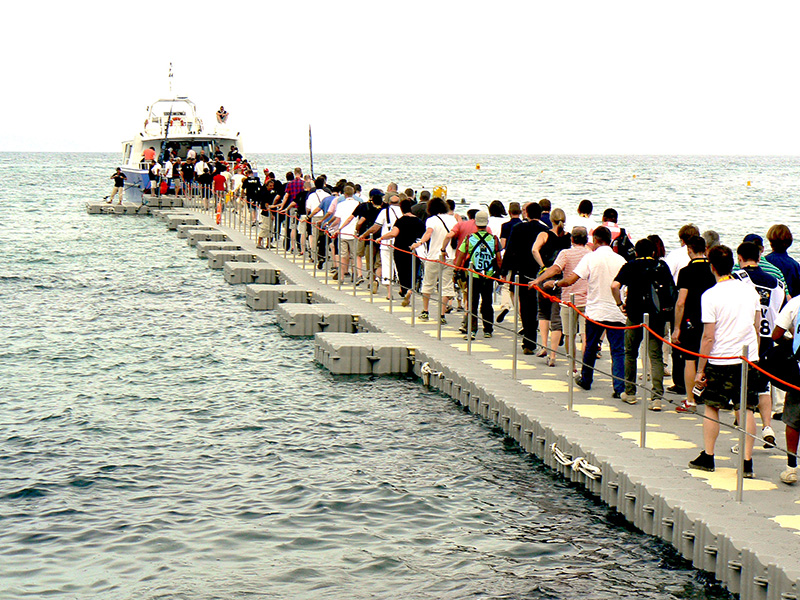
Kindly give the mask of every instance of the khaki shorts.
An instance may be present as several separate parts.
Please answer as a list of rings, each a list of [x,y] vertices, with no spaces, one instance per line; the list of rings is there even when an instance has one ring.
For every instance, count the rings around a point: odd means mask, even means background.
[[[454,278],[454,269],[452,265],[444,265],[438,262],[425,262],[423,282],[421,290],[423,294],[431,294],[438,293],[439,281],[440,275],[442,278],[442,293],[444,297],[455,297]]]
[[[357,240],[357,246],[356,255],[363,258],[365,256],[366,250],[366,242],[361,240]]]

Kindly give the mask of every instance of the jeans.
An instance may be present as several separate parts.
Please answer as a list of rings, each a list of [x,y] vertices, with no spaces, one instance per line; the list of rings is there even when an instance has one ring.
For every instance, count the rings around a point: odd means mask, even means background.
[[[621,394],[625,389],[624,379],[625,373],[625,367],[624,330],[607,328],[604,326],[623,326],[623,323],[609,322],[603,322],[599,325],[587,320],[586,325],[586,336],[583,360],[584,364],[581,371],[581,379],[585,386],[590,387],[593,381],[594,365],[596,361],[602,335],[605,331],[611,350],[613,387],[615,392]]]
[[[637,360],[644,333],[643,328],[625,330],[625,392],[632,396],[636,394],[637,368]],[[663,382],[664,370],[662,341],[650,334],[648,352],[652,376],[652,399],[661,399],[663,395]],[[665,332],[665,323],[651,322],[651,328],[663,337]],[[626,325],[636,325],[629,318]]]

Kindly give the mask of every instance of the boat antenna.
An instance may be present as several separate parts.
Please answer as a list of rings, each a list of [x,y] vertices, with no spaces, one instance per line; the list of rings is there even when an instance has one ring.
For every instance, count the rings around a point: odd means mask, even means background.
[[[315,179],[314,174],[313,157],[312,136],[311,127],[309,123],[309,150],[310,164],[310,168],[312,179]]]
[[[166,126],[164,134],[164,138],[162,139],[160,157],[160,162],[164,163],[166,149],[167,139],[169,134],[169,130],[172,118],[172,110],[173,106],[171,102]],[[173,79],[172,62],[170,62],[168,78],[170,95],[172,95],[172,81]]]

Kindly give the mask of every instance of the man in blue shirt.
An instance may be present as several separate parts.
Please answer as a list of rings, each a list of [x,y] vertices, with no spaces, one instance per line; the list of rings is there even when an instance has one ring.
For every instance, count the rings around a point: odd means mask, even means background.
[[[795,297],[800,295],[800,263],[788,255],[787,251],[793,242],[793,237],[789,228],[785,225],[781,224],[771,226],[767,233],[767,238],[772,249],[771,253],[765,256],[766,261],[779,268],[785,278],[787,294],[791,297]]]

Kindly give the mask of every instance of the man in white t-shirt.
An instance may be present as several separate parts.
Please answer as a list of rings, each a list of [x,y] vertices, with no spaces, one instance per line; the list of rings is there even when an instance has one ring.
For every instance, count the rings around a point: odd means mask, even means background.
[[[591,218],[593,210],[593,204],[590,200],[584,199],[579,204],[577,211],[578,215],[568,218],[565,224],[565,229],[569,231],[578,226],[585,227],[589,236],[591,236],[594,230],[599,224]]]
[[[337,232],[339,243],[339,267],[338,274],[334,274],[334,279],[343,278],[348,274],[350,265],[356,254],[356,240],[355,231],[356,223],[354,219],[349,219],[359,203],[354,197],[354,188],[348,184],[344,189],[344,199],[339,201],[337,204],[331,228],[339,230]]]
[[[450,232],[457,222],[454,216],[448,214],[449,208],[443,198],[435,197],[428,202],[427,212],[430,216],[426,219],[426,232],[419,241],[411,245],[412,251],[421,248],[425,251],[422,257],[426,259],[422,286],[423,306],[420,318],[424,320],[429,318],[429,306],[431,294],[438,293],[440,278],[442,282],[442,312],[439,316],[443,323],[445,319],[445,310],[449,301],[455,296],[453,261],[455,257],[455,251],[445,236]]]
[[[626,319],[612,293],[611,285],[626,260],[611,249],[611,232],[606,228],[601,226],[594,229],[592,236],[595,250],[582,258],[571,274],[557,281],[552,280],[545,283],[543,287],[546,291],[557,286],[561,288],[570,286],[577,282],[579,278],[587,281],[586,315],[587,319],[582,372],[575,384],[586,390],[590,390],[593,380],[594,367],[603,333],[606,334],[611,350],[613,391],[612,398],[620,398],[624,390],[625,355],[624,348],[624,330],[616,327],[624,327]]]
[[[701,314],[703,330],[695,382],[695,387],[703,390],[702,397],[705,404],[705,418],[703,422],[704,449],[698,457],[689,463],[690,468],[708,471],[715,471],[714,448],[719,432],[719,410],[728,408],[732,405],[735,411],[739,409],[741,390],[741,366],[740,357],[744,346],[748,346],[748,359],[753,362],[758,361],[758,328],[761,318],[760,297],[753,286],[730,276],[734,263],[732,250],[725,246],[717,246],[708,251],[709,263],[717,283],[701,295]],[[744,477],[753,478],[752,453],[756,428],[753,411],[758,407],[758,390],[763,384],[759,372],[749,366],[746,400],[746,429],[749,434],[746,438],[744,453]]]

